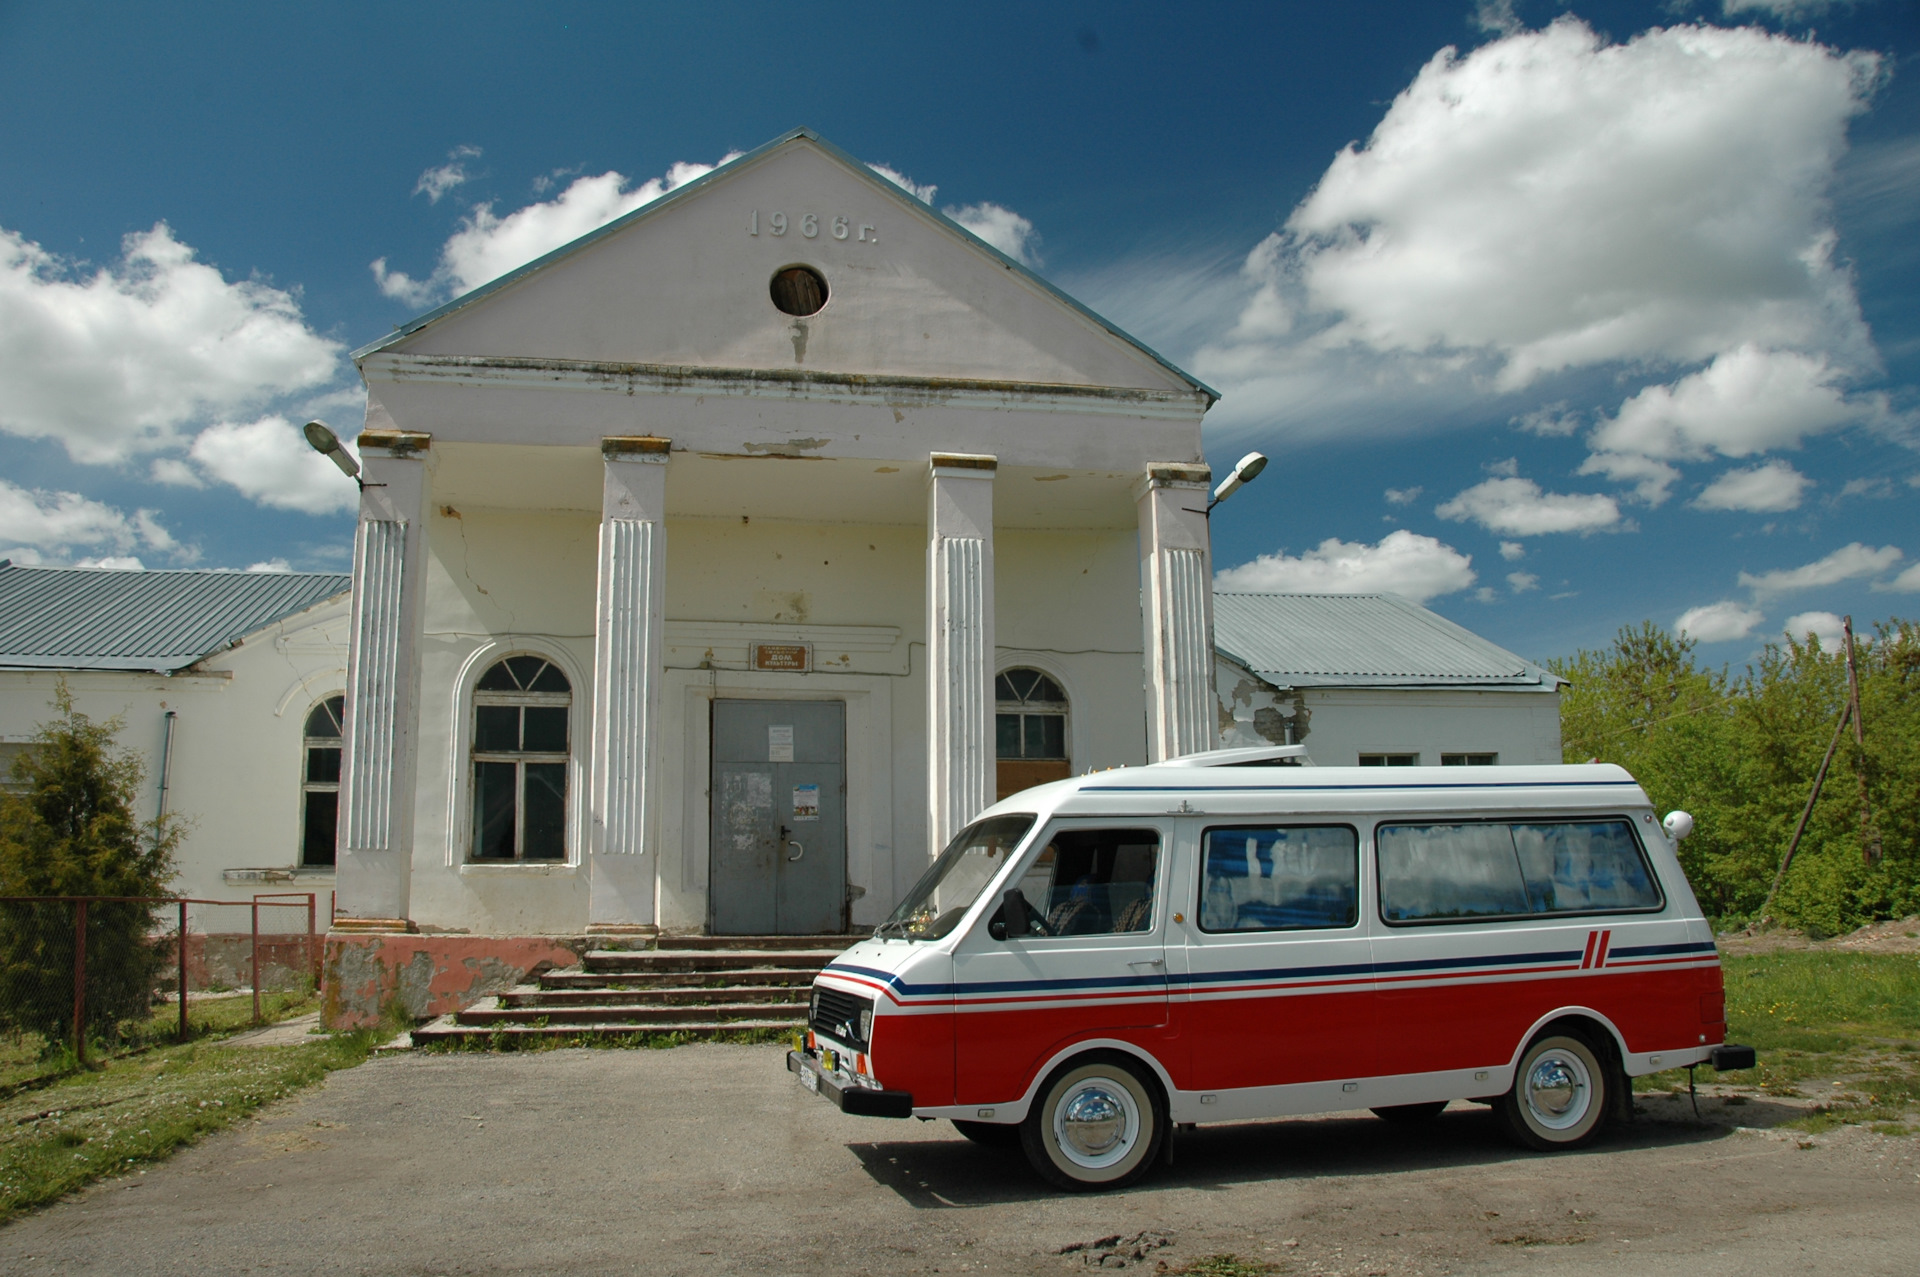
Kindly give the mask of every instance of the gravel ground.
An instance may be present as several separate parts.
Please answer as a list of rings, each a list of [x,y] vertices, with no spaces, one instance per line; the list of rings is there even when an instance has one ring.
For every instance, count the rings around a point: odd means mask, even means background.
[[[1179,1137],[1176,1165],[1124,1194],[1078,1197],[1053,1194],[1017,1159],[963,1142],[947,1124],[849,1118],[798,1089],[773,1047],[697,1046],[661,1051],[569,1051],[516,1055],[398,1055],[375,1059],[141,1174],[118,1178],[0,1231],[0,1272],[28,1274],[261,1273],[1077,1273],[1094,1266],[1148,1273],[1226,1252],[1291,1273],[1411,1274],[1528,1271],[1655,1274],[1913,1273],[1920,1243],[1920,1140],[1852,1128],[1814,1137],[1764,1129],[1799,1112],[1790,1100],[1705,1098],[1696,1123],[1684,1097],[1647,1098],[1645,1115],[1585,1154],[1523,1155],[1500,1141],[1486,1110],[1464,1104],[1412,1132],[1359,1115],[1202,1128]]]

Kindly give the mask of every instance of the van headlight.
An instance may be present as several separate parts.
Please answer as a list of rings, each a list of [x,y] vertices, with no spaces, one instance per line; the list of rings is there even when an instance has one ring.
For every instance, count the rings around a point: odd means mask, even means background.
[[[873,1013],[872,1008],[861,1010],[859,1018],[859,1036],[861,1041],[870,1045],[873,1021]]]

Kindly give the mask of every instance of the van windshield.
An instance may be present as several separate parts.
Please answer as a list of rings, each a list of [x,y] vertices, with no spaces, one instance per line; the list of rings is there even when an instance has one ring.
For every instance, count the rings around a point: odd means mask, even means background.
[[[887,921],[874,931],[875,936],[897,935],[910,940],[935,940],[948,935],[1003,867],[1035,822],[1035,815],[1016,814],[981,820],[961,831],[917,883]]]

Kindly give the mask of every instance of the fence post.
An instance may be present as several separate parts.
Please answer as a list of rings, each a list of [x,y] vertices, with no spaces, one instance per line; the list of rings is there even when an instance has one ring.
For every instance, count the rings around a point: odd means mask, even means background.
[[[252,931],[251,959],[252,973],[253,1023],[259,1024],[262,1018],[260,992],[259,953],[259,902],[257,898],[252,901],[251,909]]]
[[[317,896],[310,892],[307,897],[307,944],[309,965],[315,993],[319,990],[321,978],[320,955],[315,943],[316,933]]]
[[[179,1040],[184,1043],[189,1037],[187,953],[188,905],[184,899],[178,903],[178,1004]]]
[[[87,902],[84,898],[76,901],[75,930],[73,1007],[73,1034],[77,1061],[83,1068],[88,1064],[85,1024],[85,971],[87,916]]]

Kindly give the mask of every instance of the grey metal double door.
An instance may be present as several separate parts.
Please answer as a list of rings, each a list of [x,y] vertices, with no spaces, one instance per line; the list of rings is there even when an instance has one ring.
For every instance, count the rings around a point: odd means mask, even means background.
[[[714,700],[712,717],[710,907],[713,934],[839,934],[846,927],[845,708],[841,701]]]

